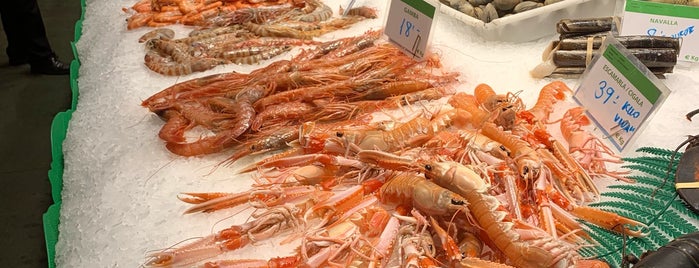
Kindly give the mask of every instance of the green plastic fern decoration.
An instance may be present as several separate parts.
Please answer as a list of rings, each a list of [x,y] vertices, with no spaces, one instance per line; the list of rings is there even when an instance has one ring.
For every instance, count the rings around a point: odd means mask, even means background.
[[[613,212],[648,225],[648,236],[638,238],[630,237],[625,239],[620,235],[584,222],[585,228],[596,243],[579,249],[580,254],[587,258],[597,258],[608,262],[613,267],[621,267],[623,254],[633,254],[639,257],[644,251],[653,250],[668,243],[675,238],[684,234],[698,231],[699,215],[694,213],[679,199],[674,187],[674,180],[677,164],[682,154],[673,150],[659,148],[643,147],[636,151],[645,155],[637,157],[623,159],[627,164],[623,166],[633,172],[627,177],[637,181],[633,184],[621,184],[609,186],[606,192],[602,193],[602,200],[589,206]]]

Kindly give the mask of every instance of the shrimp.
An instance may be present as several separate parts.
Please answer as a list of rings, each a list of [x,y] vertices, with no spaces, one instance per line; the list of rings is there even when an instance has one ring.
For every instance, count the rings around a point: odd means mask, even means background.
[[[234,147],[234,154],[224,161],[231,164],[239,159],[248,155],[261,153],[288,148],[291,142],[299,139],[299,131],[298,127],[289,126],[283,127],[269,131],[256,133],[252,138],[248,138],[248,140]]]
[[[322,2],[318,0],[307,0],[305,9],[310,9],[310,11],[306,11],[307,14],[301,15],[296,18],[297,20],[307,22],[317,22],[324,21],[332,17],[332,9],[328,6]]]
[[[290,102],[288,103],[283,103],[271,106],[268,107],[257,114],[251,125],[251,130],[255,131],[259,131],[262,126],[283,125],[287,125],[286,121],[302,118],[313,110],[313,106],[304,102]]]
[[[258,24],[248,22],[248,23],[243,24],[248,30],[256,35],[263,37],[283,37],[301,39],[311,39],[314,37],[320,35],[313,31],[303,31],[294,29],[294,28],[276,25]]]
[[[267,49],[264,50],[259,53],[241,57],[236,57],[229,59],[232,63],[239,64],[245,64],[249,65],[253,64],[258,63],[263,60],[266,60],[281,54],[290,50],[291,50],[291,46],[282,46],[284,47],[279,47]]]
[[[246,246],[252,242],[271,238],[276,234],[284,231],[296,228],[300,225],[297,219],[302,210],[292,205],[285,206],[276,206],[259,213],[253,213],[251,217],[255,219],[240,225],[234,225],[178,248],[172,248],[150,254],[147,262],[143,265],[146,267],[180,267],[219,255],[229,251],[237,250]]]
[[[289,268],[298,267],[302,264],[300,256],[296,255],[272,258],[268,260],[258,259],[228,260],[221,260],[209,262],[205,263],[203,267],[206,268],[213,268],[236,267],[248,267],[271,268]]]
[[[147,67],[153,71],[164,75],[173,76],[179,76],[186,75],[211,69],[219,65],[224,63],[224,61],[219,59],[208,58],[184,60],[181,62],[174,62],[153,51],[149,51],[144,58],[144,62]]]
[[[137,13],[133,15],[127,19],[127,29],[129,30],[139,28],[145,26],[153,19],[154,13],[152,12],[145,12],[143,13]]]
[[[176,62],[181,63],[186,61],[192,59],[192,57],[189,53],[188,48],[183,44],[167,40],[157,39],[150,39],[146,44],[149,50],[158,52],[162,55],[166,55],[172,58]]]
[[[424,90],[431,87],[430,83],[421,81],[413,80],[406,80],[404,81],[392,82],[386,83],[378,87],[370,88],[366,93],[362,94],[361,98],[363,99],[374,100],[385,99],[390,97],[394,97],[400,95]]]
[[[123,8],[121,9],[125,12],[129,12],[129,9],[135,11],[139,13],[148,12],[152,11],[151,4],[152,0],[140,0],[135,4],[133,5],[129,8]]]
[[[153,39],[171,40],[174,36],[175,35],[174,30],[167,28],[161,28],[150,31],[139,38],[138,42],[143,43]]]
[[[511,156],[516,163],[521,177],[532,181],[538,177],[542,166],[542,162],[535,149],[530,146],[527,142],[514,135],[507,133],[499,128],[493,123],[485,123],[482,127],[482,133],[489,138],[504,145],[505,147],[511,151]]]
[[[520,267],[568,267],[580,257],[573,248],[558,240],[554,239],[543,230],[512,219],[507,211],[497,199],[487,193],[489,186],[479,175],[469,168],[455,162],[446,162],[426,161],[421,168],[427,178],[439,185],[457,193],[466,199],[470,210],[476,221],[491,240],[495,247],[504,253],[515,266]]]
[[[183,17],[183,14],[179,12],[181,11],[175,10],[174,11],[170,11],[155,13],[152,20],[153,22],[162,23],[166,23],[170,24],[179,23]]]
[[[378,195],[380,201],[385,204],[392,204],[401,205],[407,207],[413,207],[426,214],[438,216],[448,216],[456,212],[460,212],[468,215],[467,201],[462,197],[448,190],[437,185],[418,174],[414,173],[396,173],[388,179],[380,189]],[[361,157],[367,157],[372,156],[381,157],[381,155],[366,153]]]
[[[564,82],[560,81],[553,81],[542,88],[539,94],[539,96],[534,106],[530,108],[527,112],[533,115],[534,119],[545,123],[548,122],[549,115],[553,110],[553,106],[558,100],[562,100],[567,96],[564,94],[572,92],[572,91]]]
[[[583,129],[582,127],[590,124],[589,118],[584,114],[584,108],[580,107],[575,107],[568,110],[564,115],[560,124],[560,130],[569,145],[568,151],[577,161],[580,165],[594,176],[607,176],[630,183],[636,182],[626,177],[627,172],[611,171],[607,169],[606,163],[622,163],[621,159],[608,147],[596,137],[589,132]]]
[[[378,17],[376,9],[364,6],[359,6],[361,7],[354,7],[346,11],[348,13],[346,14],[345,15],[345,10],[341,7],[340,6],[339,13],[347,16],[359,16],[361,17],[373,19]]]
[[[170,142],[166,143],[166,148],[177,155],[186,156],[193,156],[218,152],[223,150],[238,142],[237,138],[246,131],[247,131],[256,112],[248,100],[242,100],[236,102],[238,108],[235,112],[235,118],[236,126],[219,132],[212,136],[206,137],[190,143],[176,143]]]
[[[189,99],[202,96],[221,93],[232,88],[236,88],[244,84],[248,75],[232,72],[229,73],[215,74],[178,83],[162,90],[143,101],[141,105],[148,108],[154,112],[165,109],[171,108],[173,104],[176,100]],[[154,52],[157,59],[167,62],[167,60]]]
[[[478,107],[477,99],[472,95],[462,92],[458,92],[449,98],[448,102],[452,107],[464,110],[468,112],[472,115],[472,119],[471,123],[477,128],[481,126],[485,122],[491,121],[491,116],[487,112],[483,110]]]
[[[383,109],[390,109],[399,108],[405,105],[409,105],[422,100],[434,100],[442,98],[448,91],[444,88],[429,88],[420,91],[389,97],[383,100],[372,100],[341,103],[330,103],[319,108],[320,110],[311,116],[311,119],[324,120],[345,120],[354,118],[358,116],[364,116]]]
[[[496,115],[494,121],[497,124],[507,130],[512,129],[515,123],[516,114],[524,109],[524,105],[521,99],[509,91],[506,95],[496,94],[492,88],[485,84],[479,84],[474,90],[474,95],[478,102],[480,107],[481,107],[487,112]]]
[[[161,113],[161,117],[167,121],[163,126],[159,132],[158,136],[162,139],[169,142],[185,142],[184,132],[192,126],[189,120],[183,116],[178,112],[174,110],[166,110]]]
[[[317,187],[313,186],[295,186],[281,187],[274,186],[270,187],[256,187],[250,190],[238,193],[182,193],[177,196],[181,201],[195,205],[184,211],[184,215],[199,212],[211,212],[227,208],[231,208],[245,204],[249,204],[258,207],[270,207],[286,203],[298,197],[308,196],[321,193]]]

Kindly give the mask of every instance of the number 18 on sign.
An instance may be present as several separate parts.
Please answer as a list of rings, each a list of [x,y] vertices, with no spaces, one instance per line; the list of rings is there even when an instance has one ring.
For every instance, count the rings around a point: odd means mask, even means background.
[[[389,38],[393,42],[403,49],[407,53],[418,59],[424,58],[432,28],[434,16],[438,7],[424,0],[392,0],[390,5],[384,32]]]
[[[662,103],[670,92],[639,60],[632,55],[616,40],[612,36],[608,36],[600,48],[601,54],[594,59],[591,66],[587,69],[574,96],[575,100],[583,106],[616,148],[621,152],[630,143],[646,120]]]

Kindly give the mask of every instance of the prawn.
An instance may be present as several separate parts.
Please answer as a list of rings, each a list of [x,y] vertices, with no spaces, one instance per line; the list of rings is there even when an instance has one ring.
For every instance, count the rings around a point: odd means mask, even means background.
[[[499,128],[493,123],[486,122],[482,127],[482,134],[495,141],[505,146],[511,152],[511,156],[517,164],[520,176],[529,180],[532,181],[539,176],[542,165],[542,162],[535,149],[534,149],[525,141],[514,135],[507,133]]]
[[[322,2],[318,0],[307,0],[305,10],[306,14],[298,16],[296,19],[300,21],[309,22],[317,22],[324,21],[332,17],[332,9],[328,6]]]
[[[193,156],[212,153],[219,152],[229,147],[237,142],[237,138],[246,131],[248,130],[251,122],[255,115],[255,111],[254,109],[248,100],[240,100],[235,102],[237,103],[237,109],[234,114],[235,118],[233,119],[236,123],[236,126],[219,132],[212,136],[206,137],[190,143],[176,143],[170,142],[166,143],[166,148],[177,155],[186,156]]]
[[[139,38],[138,42],[143,43],[153,39],[172,40],[170,39],[174,38],[175,34],[174,30],[167,28],[160,28],[148,32]]]
[[[409,173],[404,172],[397,173],[390,177],[379,190],[378,197],[382,203],[400,205],[406,207],[413,207],[429,215],[442,216],[448,216],[456,212],[460,212],[468,215],[467,201],[462,197],[453,192],[439,186],[416,173]],[[376,156],[381,157],[381,155],[373,154],[366,152],[362,157]]]
[[[314,106],[311,105],[304,102],[291,102],[287,103],[282,103],[270,106],[258,113],[251,123],[251,130],[255,131],[259,131],[262,126],[287,125],[289,120],[300,119],[309,113],[313,111]]]
[[[606,167],[606,163],[622,163],[621,159],[608,147],[604,143],[587,131],[581,127],[591,124],[588,117],[584,114],[584,108],[580,107],[575,107],[570,109],[566,112],[561,120],[560,129],[563,136],[569,144],[568,152],[574,157],[581,166],[590,172],[592,176],[604,175],[630,183],[636,182],[626,177],[629,172],[609,171]]]
[[[548,122],[549,116],[553,110],[553,106],[557,101],[565,99],[567,93],[571,93],[572,91],[564,82],[560,81],[553,81],[542,88],[539,94],[539,96],[534,106],[530,108],[527,112],[531,114],[536,121],[540,121],[545,123]]]
[[[503,252],[516,267],[566,267],[580,257],[571,247],[560,241],[554,239],[543,230],[512,219],[507,211],[496,198],[488,194],[488,184],[476,173],[472,169],[455,162],[449,162],[425,161],[421,168],[427,178],[439,185],[459,194],[468,201],[468,206],[477,222],[490,239],[496,248]]]
[[[144,57],[144,62],[147,67],[153,71],[164,75],[173,76],[179,76],[186,75],[211,69],[225,62],[223,60],[210,58],[192,59],[180,62],[172,62],[158,53],[150,50]]]

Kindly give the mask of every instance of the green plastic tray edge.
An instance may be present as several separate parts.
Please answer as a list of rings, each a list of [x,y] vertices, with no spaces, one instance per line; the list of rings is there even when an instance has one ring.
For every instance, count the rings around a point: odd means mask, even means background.
[[[61,203],[56,203],[51,205],[43,215],[44,234],[47,247],[48,267],[51,268],[56,268],[55,259],[55,246],[58,239],[58,229],[60,214],[60,207]]]
[[[68,111],[60,112],[54,117],[51,128],[51,140],[52,160],[51,167],[47,174],[51,187],[53,203],[42,216],[47,253],[48,265],[49,268],[56,268],[56,244],[58,240],[59,232],[60,212],[62,200],[63,172],[64,171],[62,145],[66,135],[68,126],[73,112],[77,107],[79,93],[78,82],[80,64],[80,60],[78,50],[75,45],[80,39],[82,35],[83,20],[85,16],[86,0],[80,0],[81,8],[81,12],[79,20],[75,23],[74,41],[70,43],[74,58],[70,66],[70,85],[72,94],[71,107]]]

